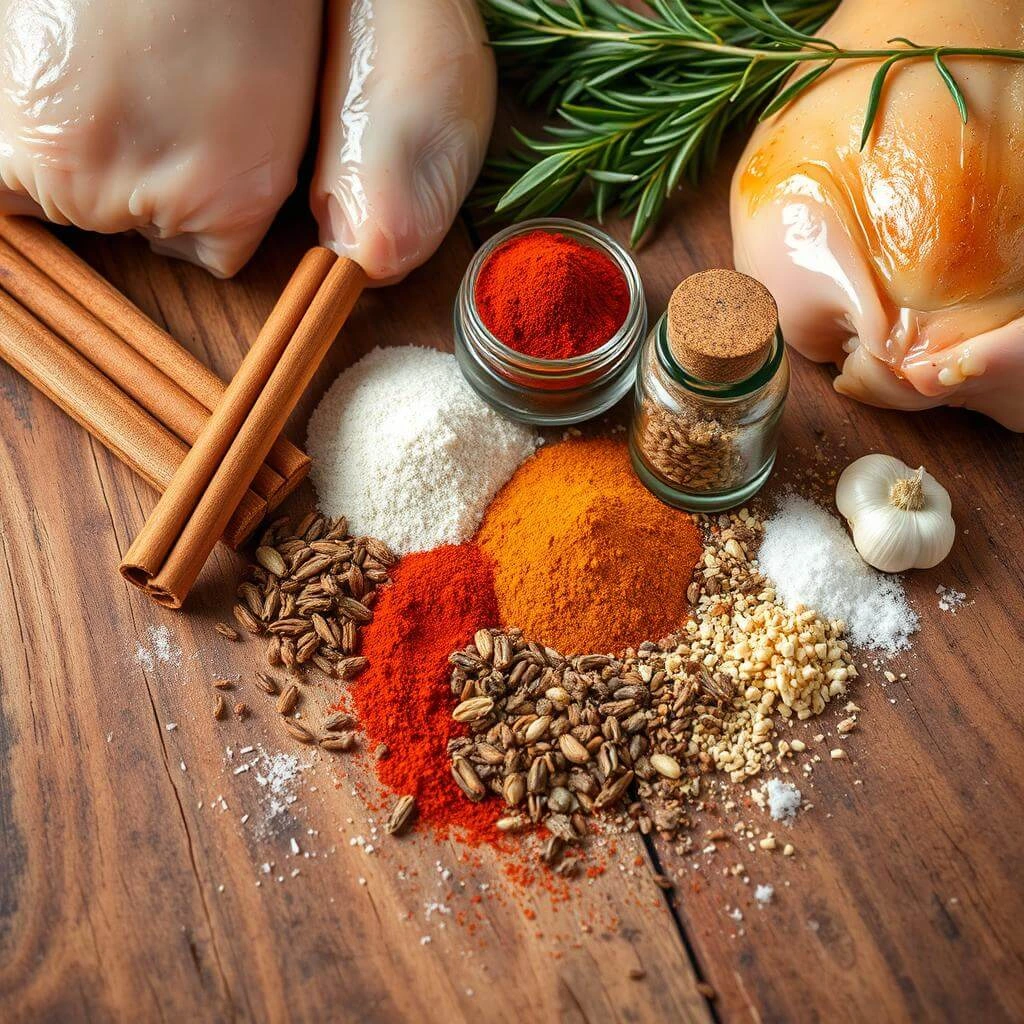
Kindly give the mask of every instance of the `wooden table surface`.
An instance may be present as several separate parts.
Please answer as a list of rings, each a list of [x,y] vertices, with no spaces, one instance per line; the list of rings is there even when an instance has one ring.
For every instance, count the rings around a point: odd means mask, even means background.
[[[284,737],[268,703],[248,681],[261,660],[260,643],[231,644],[212,629],[229,611],[241,561],[222,547],[211,560],[185,614],[163,611],[118,579],[116,564],[155,502],[154,494],[8,367],[0,364],[0,643],[0,1019],[7,1021],[557,1021],[1007,1021],[1024,1019],[1024,596],[1024,441],[976,415],[950,410],[902,416],[857,405],[832,393],[830,370],[796,358],[781,450],[781,480],[880,449],[929,468],[950,490],[960,531],[950,560],[905,582],[922,624],[911,652],[882,667],[907,677],[888,684],[871,662],[851,695],[863,709],[860,728],[842,741],[850,759],[829,762],[840,707],[805,729],[825,758],[801,785],[813,808],[785,829],[753,807],[746,817],[796,846],[792,859],[736,843],[683,857],[662,841],[626,835],[596,850],[609,870],[555,892],[512,885],[501,857],[416,835],[386,839],[364,762],[313,753]],[[151,254],[137,238],[64,237],[143,309],[225,377],[232,372],[314,231],[300,203],[292,201],[245,272],[229,283]],[[450,349],[452,299],[476,240],[474,225],[462,219],[429,264],[400,286],[365,294],[293,420],[289,433],[301,443],[308,414],[334,375],[375,345],[414,343]],[[699,196],[682,197],[659,236],[637,255],[653,313],[661,310],[674,283],[697,268],[730,264],[725,166]],[[245,721],[214,722],[212,678],[233,675],[253,714]],[[955,616],[938,608],[939,584],[967,593]],[[311,696],[327,707],[341,684],[320,683]],[[752,894],[757,884],[774,885],[775,901],[761,908]],[[654,885],[655,870],[674,878],[671,894]],[[292,506],[309,506],[308,486]]]

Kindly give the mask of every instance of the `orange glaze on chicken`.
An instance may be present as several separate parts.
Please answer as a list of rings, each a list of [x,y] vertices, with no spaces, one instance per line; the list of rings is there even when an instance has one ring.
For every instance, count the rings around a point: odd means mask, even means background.
[[[876,404],[908,409],[949,403],[979,409],[1015,429],[1024,430],[1024,132],[1024,63],[980,57],[946,59],[968,100],[969,122],[965,125],[931,61],[897,65],[889,75],[871,138],[862,152],[859,145],[865,106],[877,61],[850,62],[828,72],[798,100],[755,131],[734,177],[732,212],[736,267],[763,280],[776,296],[787,341],[812,358],[842,365],[837,390]],[[965,0],[892,0],[883,25],[871,0],[846,0],[820,34],[847,48],[882,47],[893,34],[906,35],[925,44],[1024,47],[1024,1],[978,5]]]

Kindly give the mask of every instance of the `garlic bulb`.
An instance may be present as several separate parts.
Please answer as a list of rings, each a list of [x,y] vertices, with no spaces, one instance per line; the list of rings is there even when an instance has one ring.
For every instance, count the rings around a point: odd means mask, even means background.
[[[950,552],[955,536],[955,524],[951,516],[951,502],[947,490],[921,467],[915,471],[897,458],[881,454],[870,454],[856,460],[844,470],[837,483],[836,500],[839,511],[848,520],[857,550],[868,564],[884,572],[899,572],[912,568],[930,568],[942,561]]]

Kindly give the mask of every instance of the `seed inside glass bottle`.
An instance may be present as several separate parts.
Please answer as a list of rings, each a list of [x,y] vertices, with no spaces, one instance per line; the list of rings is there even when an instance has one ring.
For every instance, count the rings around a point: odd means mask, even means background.
[[[734,271],[715,269],[690,276],[675,289],[667,311],[650,336],[641,356],[631,442],[635,466],[647,485],[666,501],[689,508],[723,508],[747,498],[763,484],[774,460],[776,432],[789,380],[778,325],[777,307],[769,291],[756,280]]]

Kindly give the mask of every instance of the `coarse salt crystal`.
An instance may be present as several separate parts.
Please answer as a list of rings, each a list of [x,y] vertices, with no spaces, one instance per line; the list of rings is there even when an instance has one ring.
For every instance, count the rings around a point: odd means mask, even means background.
[[[940,584],[936,588],[936,594],[939,595],[938,605],[940,610],[956,615],[957,611],[965,605],[967,596],[965,592],[958,591]]]
[[[773,820],[787,822],[792,821],[801,805],[802,797],[800,790],[793,784],[777,779],[769,779],[764,787],[768,803],[769,812]]]
[[[815,609],[830,619],[845,621],[850,641],[856,646],[894,654],[910,646],[910,637],[919,627],[919,618],[910,607],[898,578],[877,572],[864,562],[839,520],[814,503],[791,493],[783,499],[776,514],[766,522],[764,536],[758,556],[759,567],[771,579],[779,599],[794,609],[799,605]]]

